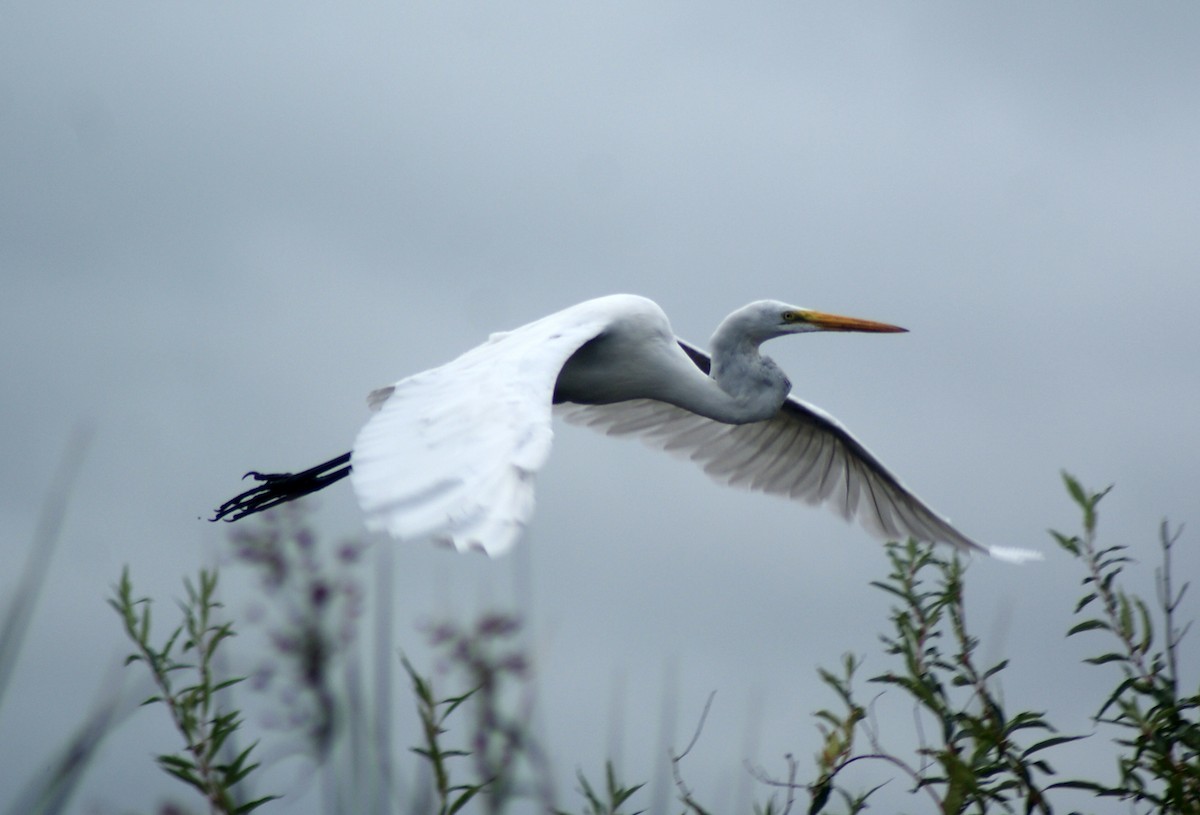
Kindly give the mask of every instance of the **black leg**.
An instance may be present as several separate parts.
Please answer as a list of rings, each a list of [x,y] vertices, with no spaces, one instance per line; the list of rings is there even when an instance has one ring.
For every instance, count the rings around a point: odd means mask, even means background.
[[[351,472],[350,452],[299,473],[262,473],[255,471],[248,472],[244,477],[251,477],[260,482],[257,486],[238,495],[219,506],[210,521],[224,520],[231,522],[252,514],[263,511],[320,490],[342,479]]]

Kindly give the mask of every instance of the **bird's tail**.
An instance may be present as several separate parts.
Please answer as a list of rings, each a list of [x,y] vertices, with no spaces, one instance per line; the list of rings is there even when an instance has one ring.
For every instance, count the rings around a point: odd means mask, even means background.
[[[351,471],[350,452],[342,455],[299,473],[262,473],[255,471],[248,472],[243,478],[252,477],[260,484],[219,505],[210,521],[224,520],[230,522],[271,508],[323,489],[347,476]]]

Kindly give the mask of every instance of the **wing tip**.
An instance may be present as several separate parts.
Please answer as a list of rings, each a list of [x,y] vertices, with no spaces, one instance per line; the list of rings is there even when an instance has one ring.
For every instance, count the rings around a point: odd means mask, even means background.
[[[985,549],[991,557],[998,560],[1019,565],[1027,562],[1044,560],[1044,554],[1037,551],[1019,548],[995,546],[990,546]]]

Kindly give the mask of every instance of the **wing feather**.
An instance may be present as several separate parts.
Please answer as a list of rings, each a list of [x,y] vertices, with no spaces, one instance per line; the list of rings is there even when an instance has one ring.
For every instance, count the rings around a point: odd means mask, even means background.
[[[533,480],[550,452],[553,391],[558,374],[571,354],[603,332],[621,305],[619,298],[605,298],[568,309],[510,332],[493,335],[488,341],[443,366],[407,378],[371,394],[369,404],[375,411],[358,436],[353,450],[351,479],[369,529],[387,532],[399,540],[431,539],[461,550],[479,549],[493,556],[508,549],[521,533],[533,511]]]
[[[875,535],[892,539],[910,536],[924,541],[948,543],[968,551],[984,551],[1002,557],[1012,554],[1007,549],[989,550],[962,534],[905,486],[885,465],[827,413],[790,396],[776,416],[765,421],[742,425],[726,425],[661,402],[638,400],[607,405],[559,405],[558,412],[568,421],[614,435],[637,435],[649,444],[693,460],[717,481],[813,504],[825,504],[847,520],[855,520]],[[702,371],[708,367],[708,358],[696,348],[680,343]]]

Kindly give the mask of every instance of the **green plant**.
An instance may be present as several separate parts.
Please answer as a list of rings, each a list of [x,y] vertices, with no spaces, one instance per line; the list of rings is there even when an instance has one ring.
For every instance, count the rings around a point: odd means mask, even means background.
[[[447,721],[460,705],[474,694],[474,689],[462,694],[438,700],[435,696],[431,680],[420,675],[406,657],[402,657],[402,665],[410,679],[422,728],[422,745],[410,749],[429,763],[433,777],[433,785],[438,815],[452,815],[460,810],[483,789],[483,785],[468,783],[452,784],[450,763],[452,759],[470,756],[469,751],[446,747],[442,737],[448,733]]]
[[[581,771],[577,771],[577,780],[579,784],[579,792],[584,798],[587,806],[582,815],[620,815],[622,806],[645,784],[639,784],[629,787],[618,781],[612,762],[608,760],[605,764],[605,785],[602,793],[596,790]],[[555,815],[571,815],[565,811],[558,810]],[[642,810],[639,810],[631,815],[641,815]]]
[[[912,790],[926,795],[940,813],[985,812],[995,807],[1005,812],[1050,813],[1041,777],[1054,774],[1041,752],[1079,737],[1058,735],[1041,711],[1007,711],[992,680],[1009,665],[1006,659],[984,667],[977,662],[978,639],[968,631],[964,602],[964,566],[956,553],[943,559],[932,547],[911,542],[886,545],[891,571],[886,580],[871,583],[897,601],[890,612],[891,632],[880,639],[895,666],[869,681],[899,690],[911,698],[922,719],[933,726],[919,728],[921,741],[911,759],[886,750],[874,729],[866,729],[870,752],[856,750],[857,735],[868,719],[865,707],[857,702],[852,682],[860,660],[847,654],[840,674],[822,670],[819,676],[838,696],[846,712],[819,711],[816,715],[824,746],[817,758],[819,778],[809,786],[812,813],[824,811],[835,791],[848,812],[862,812],[874,790],[855,794],[836,784],[838,778],[857,761],[880,761],[889,764],[912,782]],[[1049,734],[1030,745],[1025,732]]]
[[[1057,734],[1043,713],[1031,711],[1008,712],[993,689],[993,678],[1008,667],[1008,660],[981,667],[976,658],[978,640],[969,633],[964,608],[963,566],[957,556],[941,559],[933,548],[912,543],[887,545],[892,568],[887,580],[872,584],[895,598],[890,616],[892,632],[882,637],[886,654],[895,659],[895,667],[868,681],[901,690],[933,726],[931,739],[924,735],[912,758],[885,749],[854,689],[854,677],[863,660],[847,654],[838,673],[820,669],[820,678],[839,698],[841,709],[816,712],[823,747],[817,756],[818,778],[806,786],[811,798],[809,813],[824,812],[834,798],[850,814],[863,811],[875,789],[854,793],[841,784],[842,775],[856,762],[873,761],[889,764],[912,782],[912,791],[926,796],[938,812],[1053,812],[1046,793],[1069,788],[1149,806],[1162,815],[1196,815],[1200,809],[1200,694],[1184,694],[1179,669],[1179,648],[1188,626],[1180,627],[1176,619],[1188,584],[1176,589],[1172,583],[1171,551],[1180,536],[1164,522],[1158,533],[1163,563],[1156,573],[1156,603],[1152,605],[1121,586],[1120,577],[1132,560],[1124,545],[1101,546],[1096,542],[1097,506],[1108,490],[1093,494],[1064,473],[1068,493],[1082,512],[1083,535],[1073,537],[1052,531],[1055,540],[1084,566],[1083,593],[1074,610],[1086,617],[1068,630],[1067,637],[1100,631],[1116,642],[1114,648],[1084,660],[1094,666],[1115,665],[1122,670],[1116,687],[1099,706],[1095,722],[1118,729],[1118,782],[1111,785],[1084,778],[1048,783],[1054,773],[1045,753],[1083,737]],[[794,772],[783,782],[759,773],[763,782],[795,791]],[[1027,736],[1041,731],[1044,737],[1025,747]],[[864,735],[869,749],[858,748]]]
[[[517,798],[533,798],[541,810],[561,815],[570,813],[555,806],[549,767],[529,727],[531,698],[524,697],[513,712],[513,698],[524,690],[529,676],[529,659],[513,642],[522,627],[520,619],[509,614],[487,613],[468,626],[446,622],[430,627],[430,642],[441,651],[443,672],[454,675],[467,691],[438,698],[431,678],[421,675],[406,657],[401,662],[410,680],[422,728],[422,743],[410,749],[427,763],[432,775],[432,805],[413,807],[412,811],[432,811],[440,815],[455,815],[473,801],[482,803],[485,812],[499,813]],[[605,763],[604,789],[597,789],[581,771],[577,771],[578,791],[584,800],[583,815],[622,815],[624,806],[643,785],[627,786],[618,780],[612,762]],[[451,717],[468,709],[473,715],[465,725],[467,747],[452,747],[447,744]],[[471,768],[470,772],[458,769],[462,764]],[[468,780],[455,780],[466,774]]]
[[[1110,650],[1084,660],[1094,666],[1113,665],[1120,669],[1122,678],[1095,715],[1096,722],[1119,730],[1118,782],[1111,785],[1081,779],[1060,785],[1082,789],[1103,797],[1115,797],[1153,806],[1160,813],[1200,813],[1200,691],[1189,695],[1182,692],[1179,671],[1179,648],[1188,627],[1179,628],[1175,617],[1189,584],[1173,588],[1170,554],[1180,535],[1164,521],[1158,532],[1163,564],[1156,572],[1156,608],[1122,587],[1120,577],[1132,560],[1125,545],[1100,546],[1096,539],[1097,507],[1109,490],[1093,493],[1083,488],[1076,479],[1064,472],[1064,483],[1083,515],[1083,535],[1070,537],[1053,531],[1054,540],[1085,567],[1084,594],[1075,608],[1076,615],[1091,614],[1068,630],[1068,636],[1101,631],[1114,642]],[[1156,638],[1155,616],[1162,631]]]
[[[996,686],[1009,661],[982,662],[966,616],[966,568],[956,554],[912,542],[887,544],[888,575],[872,584],[892,599],[883,646],[886,667],[865,681],[912,704],[916,717],[916,745],[906,751],[886,747],[871,705],[859,702],[864,659],[848,653],[836,670],[818,669],[838,703],[815,714],[820,740],[814,781],[799,780],[799,761],[787,754],[782,778],[754,768],[751,773],[774,794],[753,809],[759,815],[789,815],[807,794],[809,815],[837,810],[855,814],[866,810],[879,788],[854,789],[852,768],[879,763],[906,781],[914,804],[939,813],[1053,813],[1051,796],[1082,793],[1129,802],[1136,812],[1200,815],[1200,693],[1186,693],[1179,650],[1187,628],[1177,622],[1187,585],[1174,586],[1170,557],[1180,532],[1162,524],[1156,602],[1147,602],[1121,584],[1131,560],[1127,548],[1097,543],[1097,506],[1107,491],[1092,494],[1066,475],[1067,490],[1083,514],[1082,535],[1051,534],[1082,565],[1084,593],[1074,608],[1081,617],[1066,636],[1106,635],[1114,645],[1085,661],[1104,670],[1120,669],[1117,685],[1098,705],[1097,726],[1117,733],[1117,781],[1105,784],[1090,778],[1059,780],[1048,759],[1081,737],[1057,733],[1044,712],[1008,708]],[[428,628],[437,656],[436,682],[403,658],[420,722],[419,744],[413,748],[429,778],[403,805],[396,801],[385,742],[363,741],[375,705],[358,697],[355,682],[334,679],[335,657],[348,654],[362,591],[347,570],[361,549],[342,547],[332,568],[297,515],[282,514],[263,529],[234,536],[239,559],[260,570],[264,595],[279,608],[269,632],[287,679],[284,696],[312,695],[305,736],[337,788],[383,781],[378,793],[327,797],[327,812],[376,810],[455,815],[479,811],[495,815],[524,799],[543,811],[569,815],[556,804],[549,764],[531,729],[530,660],[520,641],[521,620],[510,614],[486,613],[470,624],[440,623]],[[196,585],[185,581],[184,620],[159,649],[150,645],[150,601],[135,600],[126,570],[111,602],[138,650],[129,658],[146,664],[160,691],[145,703],[164,703],[184,740],[184,750],[158,759],[165,770],[205,794],[212,812],[250,812],[273,797],[241,802],[237,793],[256,766],[249,759],[254,745],[237,753],[230,745],[242,722],[237,712],[220,709],[216,695],[242,680],[216,678],[212,660],[234,629],[216,620],[216,575],[202,571]],[[642,785],[626,786],[607,762],[602,785],[576,772],[583,815],[622,815]],[[711,695],[688,748],[669,756],[680,809],[693,815],[710,813],[683,779],[682,764],[701,734],[712,700]],[[341,776],[378,764],[379,775]]]
[[[435,698],[432,679],[421,677],[405,659],[404,666],[412,682],[423,731],[424,745],[412,749],[429,763],[433,771],[439,815],[452,815],[478,796],[486,813],[501,813],[515,798],[535,798],[546,811],[552,810],[554,797],[548,764],[529,728],[533,698],[528,693],[529,660],[520,646],[512,643],[522,627],[519,618],[508,614],[486,613],[469,626],[446,622],[431,627],[430,642],[441,652],[445,671],[455,674],[467,691],[441,699]],[[448,718],[466,702],[473,715],[467,739],[469,746],[450,750],[443,743]],[[469,782],[451,783],[450,759],[469,757],[473,776]]]
[[[151,643],[151,601],[147,598],[134,599],[132,584],[126,567],[109,603],[121,618],[126,633],[137,649],[126,659],[126,664],[144,663],[159,692],[143,701],[143,705],[162,703],[167,709],[174,725],[185,742],[181,751],[156,757],[161,769],[197,790],[207,801],[211,812],[232,815],[244,815],[279,796],[269,795],[245,801],[236,790],[259,765],[249,762],[254,743],[238,752],[228,748],[242,723],[238,710],[224,710],[217,701],[218,692],[244,681],[242,677],[216,678],[213,664],[221,644],[234,634],[230,622],[216,623],[213,613],[222,606],[216,601],[217,573],[201,570],[195,584],[185,579],[186,601],[179,603],[184,619],[158,648]]]

